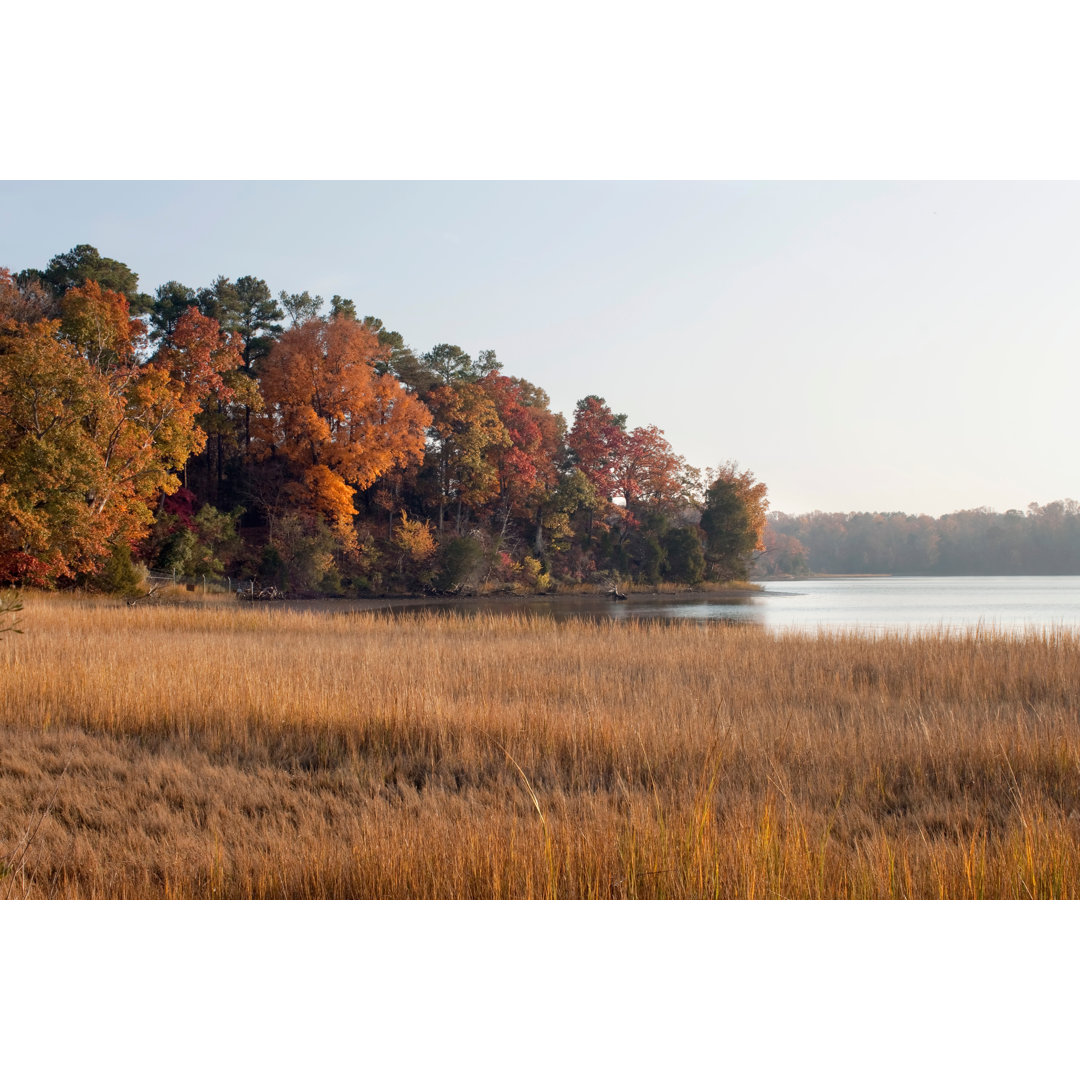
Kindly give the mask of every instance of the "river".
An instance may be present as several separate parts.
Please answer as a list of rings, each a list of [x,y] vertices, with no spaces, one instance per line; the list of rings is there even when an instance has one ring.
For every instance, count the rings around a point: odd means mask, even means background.
[[[875,632],[933,629],[960,630],[977,627],[1007,630],[1080,629],[1080,576],[908,577],[816,578],[760,584],[759,591],[686,594],[631,594],[627,600],[616,602],[602,595],[415,601],[358,602],[355,607],[397,610],[435,609],[463,613],[529,612],[560,620],[573,618],[689,620],[755,624],[769,630],[856,630]],[[354,606],[348,601],[318,601],[301,605],[339,611]]]

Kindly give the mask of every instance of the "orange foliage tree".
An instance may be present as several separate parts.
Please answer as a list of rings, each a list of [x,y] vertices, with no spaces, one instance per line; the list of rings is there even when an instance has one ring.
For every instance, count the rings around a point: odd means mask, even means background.
[[[374,333],[363,324],[340,316],[331,320],[311,319],[282,334],[261,366],[260,382],[264,408],[253,422],[252,433],[262,455],[282,460],[296,477],[293,494],[296,504],[327,519],[347,545],[353,541],[349,524],[355,512],[351,500],[357,491],[366,489],[388,471],[422,460],[430,412],[391,376],[376,374],[375,365],[385,353]]]

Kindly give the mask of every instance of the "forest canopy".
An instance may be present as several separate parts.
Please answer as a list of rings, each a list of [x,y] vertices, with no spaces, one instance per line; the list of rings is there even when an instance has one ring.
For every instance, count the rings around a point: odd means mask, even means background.
[[[764,538],[766,550],[757,567],[761,573],[800,575],[808,573],[941,575],[1080,574],[1080,502],[1065,500],[1042,505],[1031,503],[1024,511],[1013,509],[1000,513],[985,507],[934,517],[896,513],[815,513],[792,516],[779,513],[769,514]]]
[[[766,486],[731,462],[704,473],[684,460],[653,423],[634,427],[599,394],[582,397],[569,424],[538,385],[507,373],[491,349],[474,356],[446,341],[418,353],[375,315],[360,316],[351,298],[273,293],[265,281],[251,275],[194,286],[171,280],[150,295],[139,291],[138,275],[123,262],[83,243],[51,259],[44,269],[0,270],[0,584],[132,589],[141,566],[189,579],[231,575],[302,596],[469,589],[544,590],[560,584],[725,580],[746,577],[754,554],[764,549]]]

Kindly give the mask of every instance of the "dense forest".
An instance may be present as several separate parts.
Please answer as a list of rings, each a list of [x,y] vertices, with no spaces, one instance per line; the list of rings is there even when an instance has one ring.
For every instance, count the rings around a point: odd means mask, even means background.
[[[703,472],[687,463],[653,424],[634,428],[598,394],[581,398],[568,425],[538,385],[506,373],[492,350],[473,356],[446,342],[419,354],[375,316],[361,317],[351,299],[272,292],[264,280],[248,275],[195,288],[170,280],[151,295],[138,291],[138,277],[126,264],[81,244],[39,269],[0,270],[0,584],[135,590],[149,569],[187,580],[248,580],[294,595],[356,595],[404,591],[543,591],[561,584],[722,580],[744,577],[764,538],[766,486],[731,462]]]
[[[932,575],[1080,574],[1080,502],[1065,500],[999,513],[985,508],[961,511],[935,518],[894,513],[813,513],[796,516],[768,513],[765,540],[766,551],[758,557],[756,572],[773,575],[819,573],[846,574],[858,573]]]

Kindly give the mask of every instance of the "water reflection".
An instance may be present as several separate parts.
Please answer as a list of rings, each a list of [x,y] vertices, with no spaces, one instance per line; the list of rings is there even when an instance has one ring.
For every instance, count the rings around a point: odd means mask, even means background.
[[[766,625],[773,629],[855,629],[876,632],[918,630],[953,631],[980,628],[1010,631],[1080,629],[1080,576],[1039,576],[902,577],[819,579],[765,585]]]
[[[761,626],[769,630],[857,630],[871,633],[931,629],[959,630],[981,627],[1009,630],[1080,630],[1080,576],[1015,577],[818,579],[764,584],[760,591],[695,594],[631,594],[626,601],[614,601],[605,595],[530,597],[467,598],[451,600],[311,601],[285,605],[299,609],[335,612],[380,610],[398,613],[421,610],[443,611],[464,617],[480,614],[532,614],[559,622],[574,619],[609,621],[645,620],[706,622]]]
[[[706,596],[681,597],[677,595],[631,594],[625,601],[614,601],[605,596],[563,596],[520,598],[499,598],[433,602],[425,605],[425,609],[467,613],[525,613],[550,618],[557,622],[579,619],[626,621],[636,619],[670,621],[690,619],[736,623],[764,623],[764,614],[760,604],[760,594],[748,593],[740,596],[724,594],[723,599]]]

